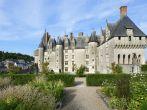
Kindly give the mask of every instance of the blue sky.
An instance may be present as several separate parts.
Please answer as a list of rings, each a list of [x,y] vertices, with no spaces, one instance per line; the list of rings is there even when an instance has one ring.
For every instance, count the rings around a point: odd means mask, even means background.
[[[86,34],[90,34],[93,28],[99,33],[102,26],[104,28],[106,24],[106,18],[110,22],[116,22],[119,18],[119,7],[123,5],[128,5],[128,15],[136,24],[138,26],[147,34],[147,13],[146,15],[147,7],[147,0],[0,0],[0,50],[12,52],[18,52],[33,55],[33,51],[37,48],[45,29],[53,36],[57,36],[62,35],[66,32],[66,33],[73,32],[77,35],[77,33],[82,31]],[[147,54],[146,57],[147,60]]]

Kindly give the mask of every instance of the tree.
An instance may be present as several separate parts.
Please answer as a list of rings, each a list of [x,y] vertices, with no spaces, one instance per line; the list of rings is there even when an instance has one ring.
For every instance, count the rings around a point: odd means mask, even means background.
[[[44,63],[42,63],[42,74],[43,74],[47,75],[49,72],[48,65],[50,64],[46,62]]]
[[[112,73],[116,74],[123,73],[122,67],[118,64],[112,63],[111,65]]]
[[[9,63],[8,66],[8,73],[11,74],[16,74],[20,72],[21,70],[21,68],[19,67],[14,66],[14,64],[13,63]]]
[[[85,70],[85,66],[81,65],[80,68],[79,67],[76,71],[76,75],[80,77],[82,77],[84,74]]]

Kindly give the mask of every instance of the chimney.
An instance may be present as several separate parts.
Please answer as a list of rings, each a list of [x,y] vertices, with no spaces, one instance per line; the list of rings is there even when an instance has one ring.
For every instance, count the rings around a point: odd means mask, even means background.
[[[78,35],[79,36],[83,36],[83,32],[79,32]]]
[[[120,17],[126,16],[127,14],[127,6],[121,6],[120,9]]]

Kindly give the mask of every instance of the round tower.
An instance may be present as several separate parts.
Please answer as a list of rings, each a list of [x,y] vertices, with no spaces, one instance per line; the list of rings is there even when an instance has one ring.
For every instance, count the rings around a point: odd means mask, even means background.
[[[55,72],[59,73],[63,71],[63,42],[60,37],[59,39],[58,37],[56,45],[56,50],[55,54],[56,58],[56,64],[55,64],[56,66],[55,69],[56,67]]]
[[[97,45],[98,39],[96,35],[96,31],[93,31],[89,39],[88,47],[89,59],[89,73],[95,73],[97,70],[97,64],[96,66],[97,62]]]

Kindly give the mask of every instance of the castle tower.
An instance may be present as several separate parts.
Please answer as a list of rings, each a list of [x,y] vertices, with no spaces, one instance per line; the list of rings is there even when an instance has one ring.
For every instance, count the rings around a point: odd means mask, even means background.
[[[96,31],[93,31],[89,39],[88,49],[89,55],[89,73],[95,73],[97,70],[97,40]]]
[[[55,69],[56,67],[55,72],[57,72],[59,73],[63,71],[63,43],[61,39],[62,38],[58,38],[56,45],[55,54],[56,59],[55,57],[56,62],[55,65],[56,66]]]

